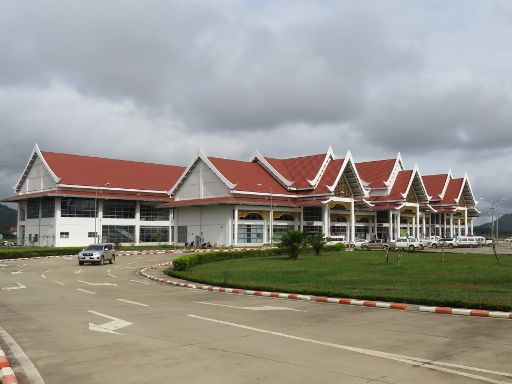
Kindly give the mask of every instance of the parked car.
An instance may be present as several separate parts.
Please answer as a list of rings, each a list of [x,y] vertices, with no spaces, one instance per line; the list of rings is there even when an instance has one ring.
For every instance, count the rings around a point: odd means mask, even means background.
[[[430,236],[428,237],[422,241],[422,242],[426,248],[427,247],[437,248],[439,240],[440,240],[440,236]]]
[[[446,238],[441,238],[438,243],[438,247],[453,248],[457,246],[456,239],[452,237],[444,237]]]
[[[478,241],[474,238],[476,237],[468,236],[458,236],[456,239],[457,248],[458,247],[472,247],[470,248],[477,247],[478,245]]]
[[[367,250],[372,249],[385,249],[389,248],[389,244],[382,241],[384,240],[380,239],[375,239],[373,240],[367,241],[366,243],[361,245],[361,249]]]
[[[357,239],[359,240],[355,240],[355,242],[353,244],[355,248],[361,248],[367,244],[368,244],[369,241],[364,239]]]
[[[93,264],[98,264],[103,265],[107,259],[110,264],[113,264],[115,261],[115,252],[114,245],[110,243],[100,244],[90,245],[85,248],[79,252],[78,257],[78,261],[79,265],[83,265],[87,262]]]
[[[493,239],[489,237],[487,237],[486,239],[485,237],[484,245],[487,246],[492,246],[493,242]]]
[[[344,236],[330,236],[332,237],[327,237],[327,245],[333,245],[343,243],[341,244],[346,244],[346,237]]]
[[[393,248],[398,249],[406,249],[410,251],[420,250],[424,250],[424,245],[417,238],[413,237],[401,237],[397,238],[394,244]]]
[[[484,246],[485,244],[485,237],[481,236],[474,236],[474,237],[477,242],[478,246]]]

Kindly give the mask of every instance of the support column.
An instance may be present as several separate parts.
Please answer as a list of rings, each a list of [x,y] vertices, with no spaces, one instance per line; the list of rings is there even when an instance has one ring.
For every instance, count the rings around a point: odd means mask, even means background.
[[[423,237],[424,239],[427,238],[426,227],[426,216],[424,213],[423,217],[422,226],[423,233]]]
[[[467,208],[464,212],[464,235],[467,236],[468,236],[468,223]]]
[[[451,213],[450,216],[450,236],[453,237],[454,237],[454,232],[453,213]]]
[[[173,237],[174,233],[173,229],[173,225],[174,217],[173,219],[174,214],[174,210],[173,209],[169,209],[169,233],[168,244],[171,245],[173,244]]]
[[[389,241],[390,241],[394,240],[394,236],[393,225],[394,227],[393,218],[393,214],[391,210],[389,210],[389,231],[388,229]]]
[[[444,221],[443,219],[444,227],[444,237],[447,237],[446,231],[447,225],[447,217],[445,212],[444,217]]]
[[[140,201],[136,201],[135,221],[135,244],[138,245],[139,245],[140,241]]]
[[[395,239],[401,236],[401,229],[400,231],[401,223],[401,215],[399,209],[396,214],[396,232]]]
[[[235,207],[234,210],[234,214],[233,223],[234,221],[233,230],[233,245],[236,246],[238,245],[238,216],[239,216],[237,207]]]
[[[418,240],[420,237],[420,216],[419,207],[418,205],[416,212],[416,232],[415,236]]]
[[[355,242],[355,204],[353,198],[350,205],[350,242],[353,243]]]
[[[458,236],[461,236],[461,220],[459,217],[458,222]]]
[[[60,240],[60,227],[59,225],[61,221],[61,198],[56,196],[55,201],[54,222],[55,222],[54,229],[54,246],[59,246]],[[18,239],[20,235],[20,225],[19,214],[18,216]],[[18,213],[19,211],[19,204],[18,206]],[[20,244],[19,240],[17,244]]]
[[[324,236],[329,236],[329,221],[330,209],[328,203],[322,207],[322,212],[323,214],[322,219],[323,217],[322,224],[323,224],[322,227]]]
[[[179,208],[175,208],[173,212],[173,216],[174,232],[174,244],[178,244],[178,214]]]
[[[374,215],[374,230],[375,238],[377,238],[378,234],[378,229],[377,216],[377,212],[375,212]]]
[[[472,217],[470,224],[471,231],[471,235],[474,236],[473,220],[473,219]]]

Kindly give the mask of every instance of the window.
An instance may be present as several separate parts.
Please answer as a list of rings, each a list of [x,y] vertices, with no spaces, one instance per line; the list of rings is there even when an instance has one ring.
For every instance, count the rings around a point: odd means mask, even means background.
[[[88,238],[93,238],[97,237],[97,233],[95,232],[88,232]]]
[[[79,217],[83,218],[88,217],[95,217],[95,202],[93,199],[71,198],[62,198],[61,203],[61,217]]]
[[[273,231],[274,239],[279,240],[281,237],[283,233],[296,229],[294,225],[274,225],[273,227]]]
[[[154,206],[146,204],[141,204],[140,209],[140,221],[169,221],[169,209],[163,208],[157,208]]]
[[[135,218],[135,209],[136,205],[134,201],[112,200],[108,200],[103,203],[103,218]]]
[[[347,226],[345,225],[331,225],[330,230],[330,235],[333,236],[347,236]]]
[[[244,216],[240,216],[240,220],[258,221],[262,221],[264,220],[261,214],[260,213],[252,212]]]
[[[40,205],[41,203],[39,199],[32,199],[27,201],[27,218],[30,219],[39,218],[40,214]]]
[[[188,239],[187,236],[188,231],[187,226],[178,226],[178,243],[183,243],[187,242]]]
[[[60,238],[69,238],[69,232],[60,232]]]
[[[20,221],[25,221],[26,217],[26,211],[24,206],[21,202],[19,205],[19,217]]]
[[[28,241],[31,242],[32,242],[32,234],[29,234],[28,237]]]
[[[303,220],[306,221],[322,221],[322,208],[320,207],[304,207],[303,210]]]
[[[53,198],[43,198],[41,202],[41,217],[44,218],[53,218],[55,215],[55,199]]]
[[[125,226],[107,225],[103,225],[102,228],[102,241],[112,243],[131,243],[135,242],[135,226]]]
[[[33,238],[33,242],[35,243],[38,242],[39,238],[38,240],[39,235],[38,234],[34,234]]]
[[[169,227],[155,226],[141,226],[140,229],[140,238],[139,236],[141,242],[169,242]]]
[[[238,226],[238,243],[263,243],[263,225],[246,225],[242,224]]]
[[[295,221],[293,214],[285,213],[283,214],[282,214],[278,217],[274,218],[274,221]]]
[[[310,234],[321,234],[322,232],[322,226],[306,225],[304,225],[303,228],[303,232]]]

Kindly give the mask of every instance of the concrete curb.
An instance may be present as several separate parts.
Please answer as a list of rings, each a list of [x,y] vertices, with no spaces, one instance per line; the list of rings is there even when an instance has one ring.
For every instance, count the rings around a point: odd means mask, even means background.
[[[432,313],[478,317],[512,319],[512,312],[490,311],[484,310],[442,307],[421,306],[377,301],[327,297],[276,292],[259,291],[220,287],[209,285],[205,285],[197,283],[183,282],[171,280],[154,276],[146,272],[152,269],[167,266],[171,266],[173,262],[166,262],[143,268],[138,271],[138,274],[148,279],[168,285],[187,288],[242,295],[278,298],[322,303],[326,303],[350,305],[408,311],[413,312],[428,312]]]
[[[138,274],[148,279],[169,285],[187,288],[205,290],[216,292],[254,296],[289,299],[299,301],[309,301],[321,303],[329,303],[360,306],[384,308],[396,310],[405,310],[408,308],[406,304],[390,303],[386,302],[363,300],[340,298],[321,297],[309,295],[290,293],[259,291],[231,288],[220,287],[209,285],[198,284],[182,282],[156,277],[145,272],[149,270],[160,267],[173,265],[171,261],[144,268],[138,271]]]
[[[1,347],[0,348],[0,383],[3,384],[17,384],[18,382],[15,375],[5,354]]]

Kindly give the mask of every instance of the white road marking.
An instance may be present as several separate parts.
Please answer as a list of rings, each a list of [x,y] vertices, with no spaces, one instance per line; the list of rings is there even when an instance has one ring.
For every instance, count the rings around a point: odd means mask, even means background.
[[[45,273],[48,273],[53,270],[50,269],[48,270],[46,270]]]
[[[0,264],[0,267],[6,267],[9,265],[5,264]]]
[[[78,270],[73,272],[76,274],[82,273],[82,269],[80,269]]]
[[[13,287],[3,287],[2,290],[10,291],[11,290],[15,290],[24,289],[27,287],[22,284],[18,282],[16,282],[17,286]]]
[[[31,361],[12,337],[0,326],[0,337],[9,347],[19,365],[21,366],[27,378],[29,383],[34,384],[44,384],[44,381],[36,368]]]
[[[88,312],[111,320],[113,321],[98,325],[89,322],[89,330],[102,332],[116,334],[120,334],[116,330],[133,324],[133,323],[117,318],[101,313],[94,311],[89,310]]]
[[[305,311],[287,307],[270,306],[248,307],[244,307],[228,305],[221,304],[208,302],[194,301],[194,303],[224,307],[238,309],[257,311],[292,311],[307,312]]]
[[[145,281],[135,280],[134,281],[133,279],[128,281],[142,284],[146,284],[147,285],[151,283]]]
[[[108,270],[105,272],[110,273],[112,271],[112,268]]]
[[[65,284],[59,281],[53,281],[54,283],[64,286]]]
[[[108,273],[107,274],[107,275],[115,278],[118,276]]]
[[[74,258],[72,257],[64,257],[64,259],[68,260],[72,260]]]
[[[46,276],[43,274],[41,274],[41,277],[44,279],[46,279]]]
[[[16,274],[20,274],[24,271],[22,270],[17,270],[19,271],[11,272],[11,274],[16,275]]]
[[[117,286],[117,284],[113,283],[94,283],[81,280],[77,280],[80,282],[88,285],[97,286]]]
[[[118,266],[115,266],[111,269],[115,269],[120,267],[120,265],[116,265]]]
[[[92,291],[84,290],[86,289],[77,288],[77,290],[83,292],[91,294],[94,294],[95,296],[96,293]]]
[[[133,301],[122,299],[117,299],[115,300],[119,301],[132,304],[146,307],[149,307],[149,305]]]
[[[453,369],[445,368],[442,366],[448,366],[456,368],[475,371],[508,377],[512,377],[512,374],[507,372],[494,371],[468,366],[441,362],[401,355],[378,351],[338,344],[300,337],[278,332],[243,325],[190,314],[189,314],[186,316],[215,323],[272,335],[289,339],[306,342],[362,354],[392,360],[414,366],[422,367],[478,380],[496,384],[510,384],[510,383]]]

